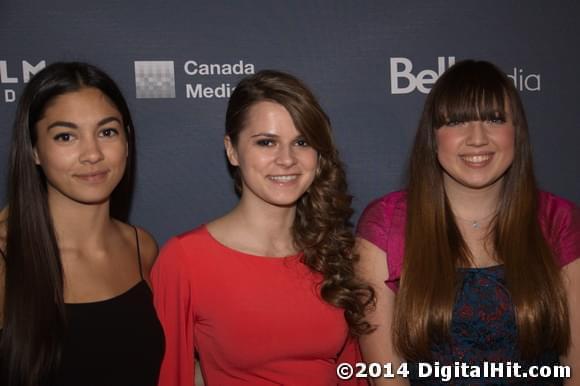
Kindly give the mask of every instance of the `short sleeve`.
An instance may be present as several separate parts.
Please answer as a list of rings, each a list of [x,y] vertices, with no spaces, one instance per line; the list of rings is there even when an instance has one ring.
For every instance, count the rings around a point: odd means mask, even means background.
[[[370,242],[385,252],[387,252],[387,238],[388,226],[386,218],[386,209],[385,200],[381,198],[373,201],[366,207],[359,220],[356,232],[357,236]]]
[[[371,202],[364,211],[359,220],[356,232],[357,236],[370,242],[386,253],[389,276],[386,283],[393,291],[397,291],[403,264],[406,215],[406,191],[400,191],[391,193]]]
[[[178,238],[173,238],[163,247],[151,273],[151,278],[154,296],[154,304],[165,334],[165,354],[162,364],[158,386],[194,386],[194,344],[193,331],[192,292],[186,256]]]
[[[556,257],[558,264],[562,267],[579,258],[580,258],[580,209],[575,204],[571,202],[548,193],[542,192],[540,195],[540,221],[545,236]]]

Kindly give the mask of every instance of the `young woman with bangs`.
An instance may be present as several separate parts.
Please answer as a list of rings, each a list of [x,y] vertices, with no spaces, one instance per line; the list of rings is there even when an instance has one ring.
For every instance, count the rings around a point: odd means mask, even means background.
[[[161,371],[160,386],[190,386],[194,379],[193,357],[195,351],[199,357],[206,385],[297,385],[326,386],[340,384],[336,374],[336,364],[345,361],[355,362],[357,355],[356,347],[350,337],[366,333],[371,328],[363,319],[365,307],[373,301],[372,289],[355,278],[353,267],[356,259],[353,253],[354,239],[348,220],[352,213],[344,170],[332,139],[330,123],[314,96],[302,82],[290,75],[275,71],[262,71],[239,82],[230,99],[226,115],[225,150],[240,201],[229,213],[198,228],[171,239],[162,250],[152,274],[156,307],[165,331],[167,348]]]
[[[372,334],[361,337],[361,347],[365,361],[393,363],[393,373],[402,362],[409,362],[410,378],[376,379],[373,384],[441,384],[441,377],[419,378],[415,364],[422,362],[452,365],[456,362],[477,366],[486,362],[518,363],[524,366],[565,364],[571,367],[572,378],[565,381],[567,385],[580,384],[580,212],[573,203],[538,189],[532,166],[532,156],[526,118],[519,96],[511,81],[495,66],[487,62],[466,60],[453,66],[438,79],[426,100],[410,158],[409,181],[406,190],[392,193],[372,202],[365,210],[358,225],[357,250],[361,257],[360,270],[362,277],[372,283],[377,295],[377,308],[366,319],[378,327]],[[453,378],[452,384],[508,384],[545,385],[562,384],[562,378],[541,379],[489,378],[483,377]]]
[[[13,130],[9,163],[8,207],[0,213],[0,384],[4,386],[85,386],[156,385],[163,352],[163,332],[153,306],[152,294],[147,282],[149,270],[157,253],[155,241],[146,231],[125,223],[130,207],[135,157],[135,136],[129,109],[120,91],[112,79],[101,70],[88,63],[52,63],[34,76],[25,88],[19,102]]]

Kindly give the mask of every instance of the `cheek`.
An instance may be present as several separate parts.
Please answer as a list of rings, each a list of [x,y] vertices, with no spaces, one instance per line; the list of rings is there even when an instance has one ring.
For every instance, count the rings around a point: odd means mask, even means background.
[[[37,149],[38,163],[46,176],[63,171],[68,170],[75,160],[75,154],[72,152],[64,149],[45,147],[41,147]]]
[[[505,128],[503,131],[499,132],[494,136],[493,140],[502,153],[504,161],[509,165],[512,163],[515,155],[515,128]]]
[[[443,129],[439,129],[436,133],[437,155],[440,162],[450,158],[454,158],[456,154],[456,142],[458,142],[457,136],[453,135],[448,131]]]
[[[120,142],[102,149],[105,154],[107,160],[108,158],[111,162],[120,163],[125,163],[128,156],[128,146],[126,142]]]
[[[515,147],[515,136],[513,130],[512,130],[502,135],[498,140],[498,141],[503,149],[508,153],[512,154],[513,157],[513,155]]]
[[[270,163],[272,158],[268,153],[253,151],[250,149],[242,147],[238,147],[237,151],[237,155],[238,167],[241,173],[246,174],[251,170],[256,169],[260,169],[264,167]]]
[[[315,170],[318,166],[318,160],[319,156],[317,151],[313,149],[309,149],[304,152],[304,153],[302,157],[302,162],[303,166],[307,169]]]

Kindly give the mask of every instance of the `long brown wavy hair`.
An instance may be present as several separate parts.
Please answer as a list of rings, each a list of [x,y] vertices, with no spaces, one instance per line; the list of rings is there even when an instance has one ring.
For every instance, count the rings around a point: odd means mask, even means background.
[[[330,121],[315,97],[305,84],[293,76],[279,71],[264,70],[242,80],[235,89],[229,101],[226,116],[226,133],[235,147],[251,106],[261,101],[271,101],[282,105],[290,114],[297,129],[304,137],[310,146],[318,152],[319,158],[316,176],[307,193],[302,196],[297,204],[296,215],[292,230],[295,244],[303,253],[303,263],[313,271],[322,274],[323,279],[320,285],[321,296],[329,304],[344,309],[345,317],[352,335],[356,336],[370,332],[371,326],[364,319],[365,310],[374,302],[374,292],[372,288],[355,277],[354,266],[358,258],[354,251],[354,238],[349,220],[353,212],[351,205],[352,198],[348,193],[345,171],[332,137]],[[238,169],[229,164],[230,171],[234,179],[236,192],[241,196],[242,190],[241,176]]]
[[[457,225],[443,185],[443,171],[437,159],[436,130],[447,122],[495,119],[499,117],[507,119],[508,107],[515,130],[515,154],[513,162],[503,177],[499,206],[490,228],[488,239],[500,263],[504,265],[506,283],[513,303],[520,351],[524,358],[530,358],[549,348],[563,354],[569,346],[570,334],[566,297],[558,266],[542,232],[538,218],[538,190],[533,170],[531,149],[526,118],[520,98],[511,80],[500,70],[489,62],[467,60],[454,65],[438,79],[426,100],[410,157],[404,263],[399,291],[396,300],[393,334],[395,348],[408,360],[425,360],[430,358],[430,346],[434,341],[448,340],[457,286],[457,268],[470,266],[471,254]]]

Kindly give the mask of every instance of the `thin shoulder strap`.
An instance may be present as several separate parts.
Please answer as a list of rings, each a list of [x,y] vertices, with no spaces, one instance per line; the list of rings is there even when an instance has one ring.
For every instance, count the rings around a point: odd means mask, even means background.
[[[138,232],[137,228],[134,226],[133,227],[135,234],[136,243],[137,251],[137,256],[139,268],[139,271],[141,279],[144,280],[143,272],[142,267],[141,256],[140,249],[140,245],[139,241]]]

